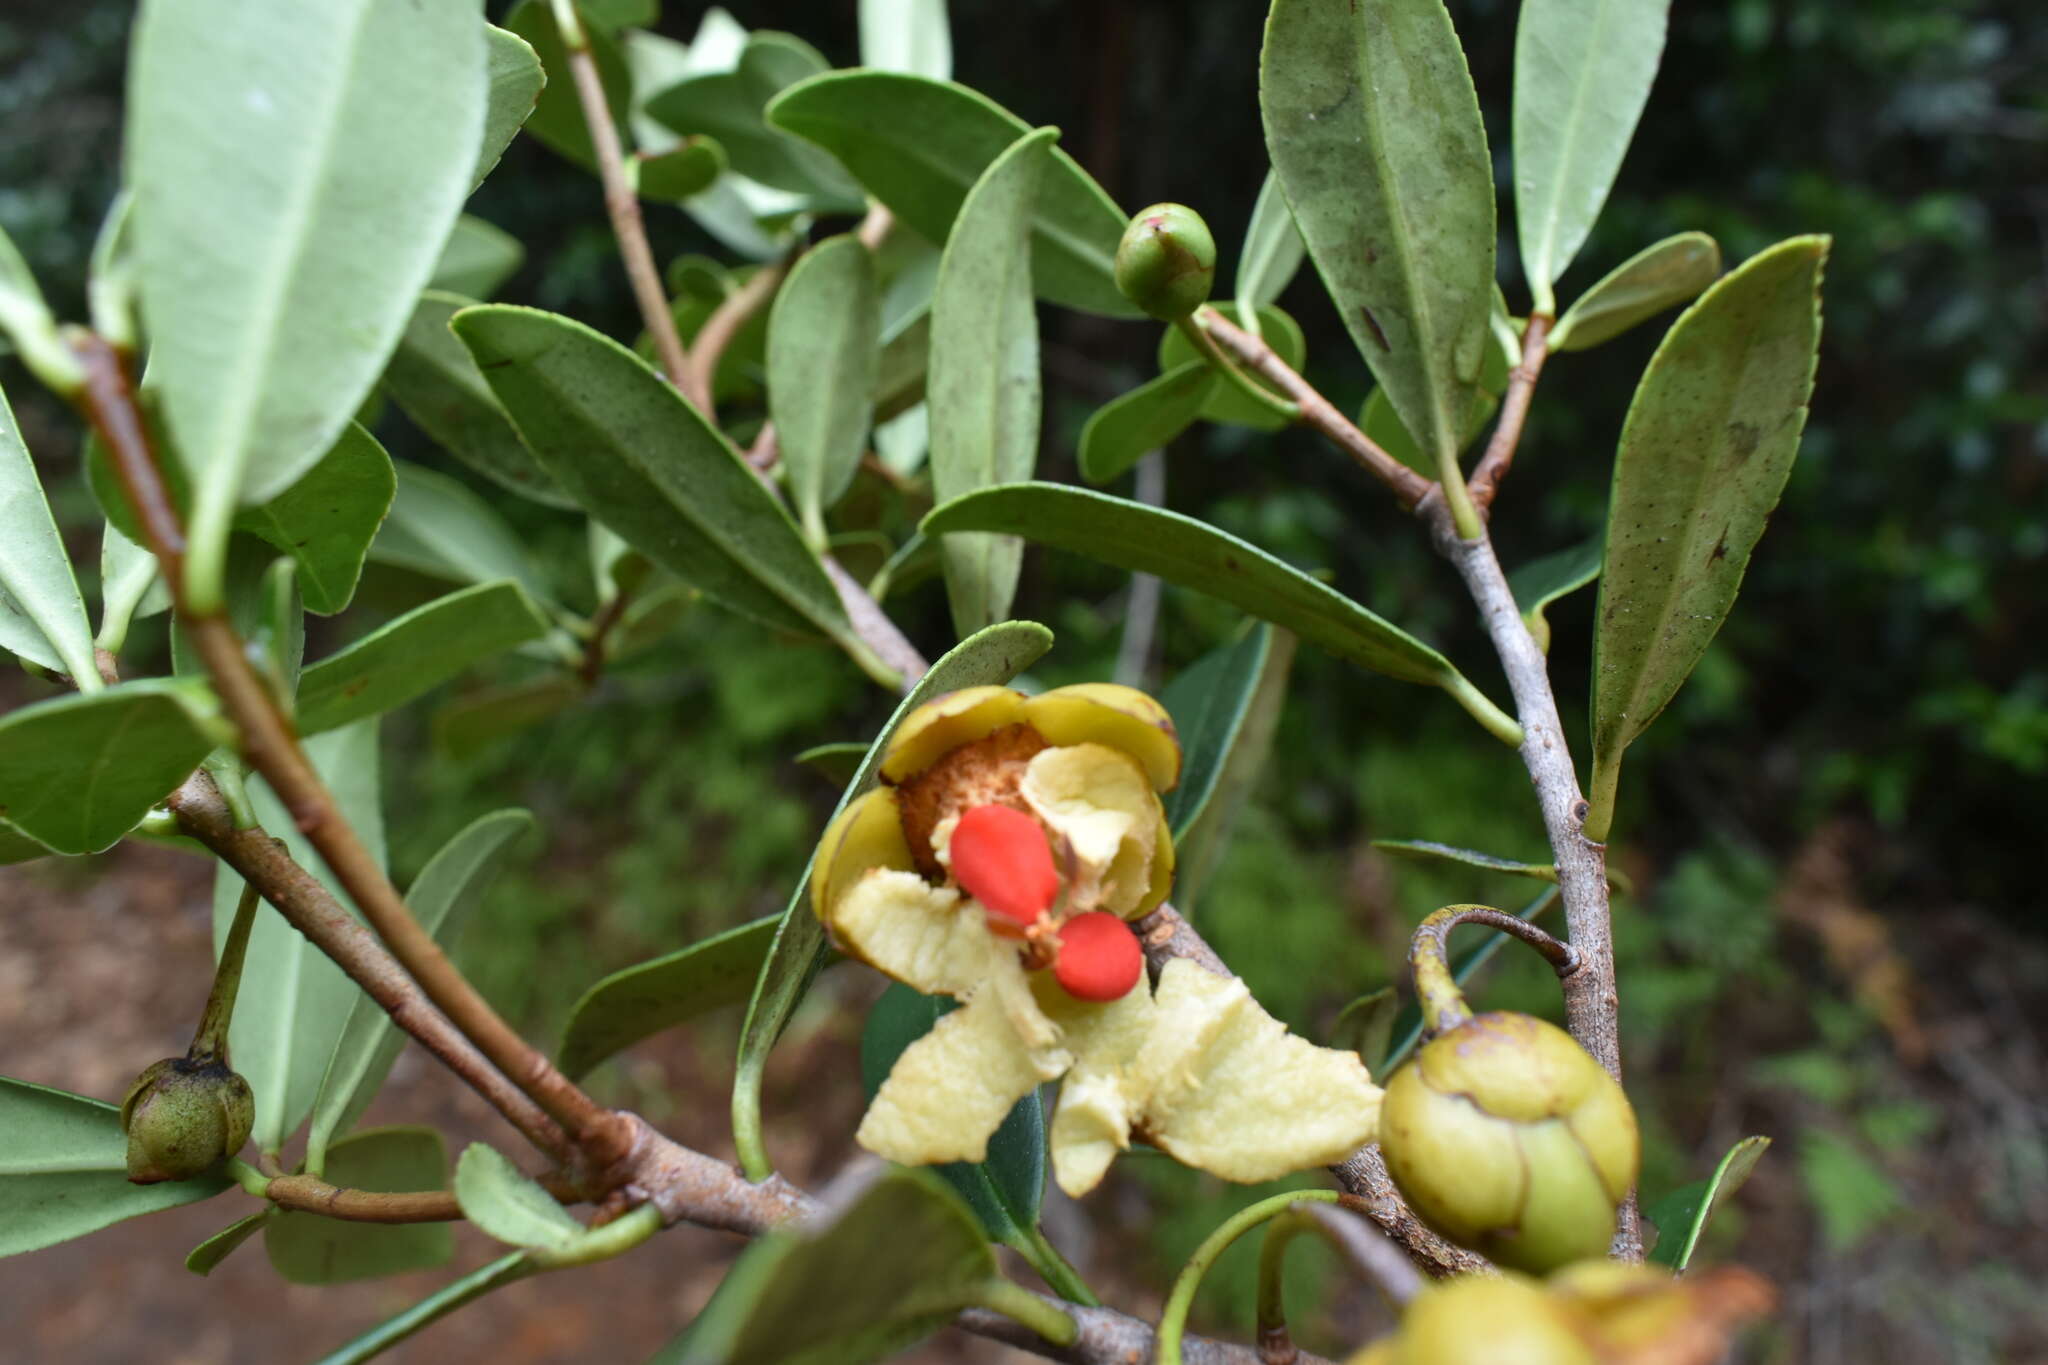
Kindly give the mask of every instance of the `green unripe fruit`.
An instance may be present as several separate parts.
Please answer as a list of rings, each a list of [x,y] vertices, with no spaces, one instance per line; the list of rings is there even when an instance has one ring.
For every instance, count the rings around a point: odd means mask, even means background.
[[[1143,210],[1132,218],[1119,244],[1115,262],[1115,279],[1123,295],[1155,319],[1172,323],[1188,316],[1209,298],[1215,280],[1216,252],[1213,236],[1199,214],[1182,204],[1160,203]]]
[[[121,1121],[128,1136],[127,1169],[130,1182],[141,1184],[190,1179],[206,1172],[246,1144],[254,1124],[253,1094],[247,1082],[218,1059],[197,1061],[180,1056],[153,1063],[135,1080],[122,1104]]]
[[[1619,1084],[1564,1031],[1530,1016],[1507,1013],[1480,1014],[1428,1044],[1387,1086],[1381,1116],[1381,1148],[1396,1184],[1420,1217],[1439,1233],[1503,1265],[1538,1274],[1580,1259],[1604,1255],[1614,1232],[1616,1209],[1636,1180],[1640,1157],[1638,1131],[1632,1110]]]

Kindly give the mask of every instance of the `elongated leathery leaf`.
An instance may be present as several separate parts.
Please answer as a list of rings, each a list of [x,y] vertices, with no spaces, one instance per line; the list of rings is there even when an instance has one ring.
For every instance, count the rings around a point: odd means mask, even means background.
[[[308,610],[327,616],[343,610],[352,598],[368,548],[391,505],[396,484],[392,462],[379,442],[359,425],[351,422],[331,449],[299,481],[258,507],[246,509],[235,517],[235,528],[253,533],[296,561],[298,583]]]
[[[94,661],[92,632],[76,580],[33,465],[4,396],[0,394],[0,649],[56,671],[72,674],[81,688],[94,691],[102,683]]]
[[[230,1031],[230,1056],[255,1093],[254,1139],[262,1151],[277,1152],[310,1110],[358,989],[338,967],[276,913],[261,908],[251,931],[244,973]],[[356,830],[377,862],[384,858],[384,825],[380,803],[377,724],[373,720],[311,738],[306,745],[307,755],[333,794],[342,817]],[[252,775],[246,787],[257,818],[268,834],[283,840],[294,861],[323,880],[344,905],[351,904],[266,782]],[[223,864],[213,886],[216,953],[227,932],[245,883]]]
[[[946,0],[859,0],[859,23],[861,66],[872,69],[904,72],[942,81],[952,75],[952,52]]]
[[[1077,457],[1080,473],[1089,483],[1102,484],[1119,477],[1148,452],[1166,445],[1196,420],[1214,389],[1223,383],[1206,360],[1195,359],[1182,364],[1107,403],[1090,416],[1080,435]]]
[[[1240,705],[1227,701],[1195,714],[1202,727],[1202,753],[1184,770],[1182,788],[1189,794],[1170,808],[1177,853],[1175,895],[1183,906],[1194,906],[1221,861],[1239,816],[1252,794],[1269,757],[1284,704],[1297,642],[1292,633],[1263,623],[1232,651],[1223,688],[1243,688]]]
[[[334,1284],[444,1265],[454,1254],[454,1234],[449,1224],[436,1222],[382,1225],[326,1217],[309,1211],[281,1211],[264,1229],[265,1251],[281,1278],[296,1284]],[[325,1171],[331,1183],[347,1188],[390,1193],[445,1190],[448,1182],[447,1156],[440,1133],[424,1126],[367,1129],[333,1145]]]
[[[1586,238],[1606,199],[1647,99],[1663,50],[1669,0],[1524,0],[1517,25],[1513,114],[1513,146],[1519,241],[1524,271],[1538,312],[1555,313],[1552,287]]]
[[[1023,137],[995,160],[970,192],[944,249],[934,298],[928,394],[933,495],[943,501],[985,487],[1028,478],[1035,467],[1041,416],[1041,386],[1028,234],[1032,209],[1049,165],[1056,130],[1042,129]],[[1007,616],[1021,568],[1022,544],[1013,537],[972,535],[949,540],[944,547],[945,576],[956,630],[962,638]]]
[[[678,133],[705,133],[720,142],[734,170],[760,184],[852,208],[861,204],[860,188],[832,157],[808,142],[764,121],[763,111],[782,90],[830,70],[829,62],[809,44],[787,33],[759,32],[749,35],[733,69],[695,74],[647,99],[645,113]]]
[[[1658,1228],[1659,1237],[1649,1258],[1652,1263],[1668,1267],[1677,1275],[1685,1272],[1703,1231],[1717,1209],[1745,1183],[1772,1142],[1767,1136],[1750,1136],[1739,1141],[1726,1153],[1709,1179],[1691,1184],[1646,1207],[1645,1214]]]
[[[531,556],[510,526],[488,502],[454,478],[412,464],[397,465],[397,490],[391,511],[369,551],[371,559],[458,583],[479,584],[509,578],[516,581],[539,602],[548,597]]]
[[[519,0],[504,17],[504,27],[528,43],[539,58],[546,74],[545,84],[524,124],[525,130],[560,155],[594,172],[596,161],[579,96],[549,0]],[[585,23],[586,36],[613,121],[623,130],[627,127],[632,100],[632,76],[616,38],[602,26]]]
[[[1308,249],[1358,348],[1403,422],[1439,469],[1456,458],[1471,386],[1479,373],[1494,275],[1495,217],[1490,159],[1469,72],[1442,0],[1275,0],[1269,17],[1261,66],[1261,102],[1269,154]]]
[[[830,149],[871,194],[932,243],[944,243],[968,193],[999,155],[1030,131],[1030,125],[967,87],[905,74],[876,71],[847,71],[822,74],[784,91],[767,109],[768,122]],[[1084,311],[1125,318],[1141,315],[1114,286],[1113,261],[1127,218],[1093,179],[1062,151],[1054,150],[1030,218],[1033,287],[1047,300]]]
[[[366,995],[357,994],[327,1065],[311,1115],[304,1169],[343,1186],[361,1183],[327,1168],[328,1152],[341,1150],[336,1138],[354,1125],[382,1085],[405,1040],[386,1012]],[[523,810],[506,810],[485,815],[462,830],[436,853],[409,888],[405,900],[422,927],[445,946],[453,943],[496,877],[507,849],[536,826],[531,815]]]
[[[443,248],[429,282],[429,288],[466,295],[478,301],[490,298],[519,268],[525,259],[525,248],[515,237],[485,220],[465,213],[458,219]]]
[[[1176,838],[1186,832],[1203,813],[1252,714],[1261,685],[1276,660],[1277,633],[1271,625],[1260,622],[1237,641],[1209,653],[1174,678],[1159,695],[1173,718],[1184,756],[1180,783],[1162,799]]]
[[[1136,572],[1146,572],[1226,601],[1257,617],[1285,627],[1339,657],[1403,681],[1444,688],[1501,738],[1519,734],[1519,726],[1497,711],[1444,656],[1333,589],[1246,542],[1192,518],[1104,494],[1046,483],[995,486],[941,505],[925,517],[921,529],[928,535],[970,530],[1007,532]]]
[[[486,104],[480,148],[473,174],[472,188],[480,184],[496,166],[523,123],[533,113],[547,80],[539,57],[530,44],[509,30],[486,25]]]
[[[1210,390],[1199,415],[1206,421],[1250,426],[1260,430],[1279,431],[1289,425],[1288,419],[1240,391],[1236,386],[1219,380]],[[1305,357],[1305,340],[1298,322],[1276,306],[1267,303],[1256,310],[1258,328],[1264,340],[1289,367],[1300,371]],[[1162,334],[1156,355],[1162,372],[1171,370],[1199,357],[1192,343],[1179,328],[1167,328]],[[1254,384],[1280,395],[1259,377],[1250,375]]]
[[[872,255],[856,236],[847,233],[818,244],[801,258],[778,292],[772,310],[767,343],[769,404],[790,486],[804,528],[815,545],[825,542],[823,510],[839,499],[857,473],[872,414],[879,359],[879,298]]]
[[[1605,342],[1666,309],[1690,301],[1715,281],[1722,269],[1718,243],[1702,232],[1685,232],[1655,242],[1619,266],[1574,301],[1548,336],[1547,345],[1552,352],[1585,350]]]
[[[7,1135],[0,1147],[0,1257],[35,1250],[84,1235],[124,1219],[208,1198],[230,1187],[233,1182],[221,1174],[148,1185],[130,1184],[126,1169],[126,1141],[117,1106],[24,1081],[0,1077],[0,1131]]]
[[[169,609],[170,599],[153,554],[124,535],[111,521],[103,529],[101,560],[101,623],[93,643],[118,655],[131,622]]]
[[[1594,582],[1600,574],[1605,538],[1596,536],[1576,546],[1545,556],[1515,570],[1509,577],[1509,584],[1517,606],[1539,648],[1547,653],[1552,632],[1545,612],[1552,603]]]
[[[790,518],[720,432],[634,353],[577,322],[537,310],[494,305],[464,310],[453,323],[540,463],[572,497],[634,547],[721,603],[772,626],[799,631],[820,630],[840,640],[851,632],[836,592]]]
[[[1748,560],[1790,473],[1807,411],[1820,335],[1819,288],[1828,238],[1795,237],[1759,253],[1716,284],[1678,319],[1654,354],[1632,401],[1617,453],[1594,638],[1590,838],[1606,838],[1622,752],[1667,705],[1704,653],[1734,602]]]
[[[187,1254],[184,1264],[188,1271],[205,1277],[252,1236],[260,1231],[282,1211],[270,1204],[256,1213],[248,1215],[209,1237]]]
[[[1297,273],[1307,251],[1275,172],[1269,169],[1257,197],[1240,254],[1234,285],[1235,295],[1241,310],[1248,306],[1253,309],[1275,302]],[[1240,320],[1247,328],[1255,324],[1241,316]]]
[[[577,1079],[624,1048],[664,1030],[749,997],[776,936],[778,917],[768,916],[608,976],[588,989],[575,1005],[558,1054],[562,1071]]]
[[[457,1165],[454,1188],[464,1216],[493,1238],[520,1247],[561,1248],[584,1235],[585,1229],[550,1194],[494,1148],[474,1142],[466,1148]]]
[[[505,1255],[464,1276],[381,1323],[320,1359],[315,1365],[362,1365],[444,1316],[476,1300],[492,1290],[514,1282],[531,1273],[529,1258],[523,1250]]]
[[[733,1100],[734,1134],[740,1160],[750,1179],[764,1179],[772,1172],[760,1134],[760,1084],[767,1056],[822,964],[827,948],[824,929],[810,910],[808,895],[809,863],[781,916],[775,939],[755,985],[741,1036]],[[1011,621],[983,629],[941,657],[910,691],[875,740],[842,797],[838,809],[870,788],[886,742],[906,715],[932,697],[971,686],[1005,684],[1046,653],[1052,642],[1051,632],[1035,622]]]
[[[288,487],[328,450],[379,374],[469,190],[481,143],[485,100],[485,30],[475,2],[420,5],[407,0],[336,0],[317,6],[250,6],[235,0],[150,0],[138,16],[130,72],[126,139],[142,297],[151,332],[151,370],[195,488],[188,573],[204,607],[217,592],[232,511],[238,501],[264,502]]]

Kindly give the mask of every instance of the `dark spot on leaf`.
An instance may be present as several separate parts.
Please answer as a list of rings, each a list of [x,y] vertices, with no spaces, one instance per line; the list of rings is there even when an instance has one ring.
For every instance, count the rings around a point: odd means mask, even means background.
[[[1381,327],[1370,308],[1361,306],[1360,311],[1362,317],[1381,349],[1390,353],[1391,347]]]
[[[1231,572],[1236,572],[1240,571],[1240,565],[1238,559],[1233,555],[1226,555],[1223,562],[1226,569]]]
[[[1727,433],[1730,444],[1738,460],[1745,460],[1756,451],[1761,439],[1761,430],[1756,425],[1740,422],[1729,423]]]
[[[1728,550],[1728,528],[1724,527],[1718,542],[1710,554],[1709,559],[1710,564],[1716,561],[1726,558]]]
[[[478,368],[486,370],[509,367],[517,362],[508,358],[482,362]]]

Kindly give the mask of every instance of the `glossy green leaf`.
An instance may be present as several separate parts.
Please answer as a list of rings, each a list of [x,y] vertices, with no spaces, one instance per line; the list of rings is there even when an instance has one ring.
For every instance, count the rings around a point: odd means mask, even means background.
[[[1166,446],[1196,420],[1213,389],[1222,383],[1205,360],[1188,361],[1111,400],[1092,414],[1082,429],[1076,458],[1082,478],[1101,485],[1120,477],[1149,452]]]
[[[635,548],[722,604],[774,627],[800,631],[819,629],[842,641],[852,632],[834,588],[788,515],[721,433],[650,367],[615,342],[570,319],[531,309],[489,306],[464,310],[453,324],[541,463],[571,496]]]
[[[249,1082],[255,1095],[256,1119],[252,1137],[262,1151],[276,1153],[312,1108],[329,1061],[359,990],[340,969],[273,910],[258,908],[228,1039],[234,1066]],[[333,795],[340,812],[380,864],[384,857],[384,828],[379,787],[378,728],[372,720],[307,740],[307,755]],[[251,774],[246,789],[257,820],[269,834],[282,840],[296,863],[321,879],[345,906],[353,906],[266,782]],[[223,864],[216,870],[213,898],[216,954],[231,923],[245,883]]]
[[[1261,68],[1261,102],[1269,154],[1306,244],[1354,341],[1402,420],[1438,468],[1455,458],[1469,393],[1481,365],[1494,275],[1495,215],[1491,165],[1470,75],[1443,0],[1275,0],[1269,17]]]
[[[1504,858],[1433,841],[1374,839],[1371,846],[1401,859],[1424,862],[1448,862],[1492,872],[1556,883],[1558,876],[1555,863],[1534,863]]]
[[[126,165],[135,196],[134,229],[144,312],[149,319],[151,376],[193,480],[189,572],[202,591],[218,574],[235,505],[265,502],[293,484],[333,445],[380,373],[468,193],[481,142],[485,99],[485,30],[473,4],[416,5],[408,0],[337,0],[310,8],[244,5],[235,0],[150,0],[137,17],[129,72]]]
[[[537,601],[548,597],[534,561],[512,528],[489,503],[457,479],[412,464],[398,464],[396,471],[397,491],[390,512],[371,547],[370,559],[458,583],[479,584],[507,578],[516,580]]]
[[[337,1350],[321,1358],[317,1365],[363,1365],[418,1331],[495,1289],[525,1277],[531,1271],[525,1252],[514,1252],[492,1261],[372,1328]]]
[[[351,423],[324,457],[289,488],[258,507],[246,509],[235,517],[235,528],[254,534],[295,560],[307,609],[321,615],[333,615],[346,607],[353,596],[367,551],[393,501],[395,477],[391,460],[377,440],[358,424]]]
[[[550,627],[535,603],[514,581],[501,580],[452,593],[415,609],[304,670],[297,707],[300,733],[315,734],[396,709],[486,658],[545,635]]]
[[[931,1169],[962,1196],[990,1239],[1008,1242],[1027,1236],[1038,1223],[1046,1170],[1046,1134],[1042,1099],[1036,1090],[1019,1100],[989,1139],[987,1157],[980,1163],[958,1162],[936,1165]],[[871,1008],[861,1039],[860,1055],[863,1086],[870,1102],[901,1055],[958,1004],[950,998],[924,995],[900,983],[892,983]]]
[[[495,1149],[478,1142],[466,1147],[456,1169],[454,1190],[465,1217],[494,1239],[519,1247],[559,1249],[582,1237],[586,1230],[546,1190]]]
[[[1237,645],[1209,656],[1175,680],[1162,696],[1180,729],[1183,714],[1190,728],[1182,731],[1186,755],[1180,787],[1170,794],[1168,810],[1176,843],[1175,897],[1185,909],[1195,905],[1220,863],[1241,812],[1253,794],[1269,756],[1283,708],[1296,647],[1295,635],[1262,623]]]
[[[1025,135],[996,159],[969,193],[943,253],[932,310],[932,339],[928,383],[933,497],[943,501],[990,486],[1028,478],[1036,464],[1041,416],[1041,381],[1029,235],[1033,207],[1051,161],[1056,130],[1044,129]],[[973,535],[949,540],[943,547],[946,582],[956,631],[962,638],[1008,616],[1021,568],[1022,544],[1014,537]]]
[[[274,1206],[268,1206],[239,1220],[206,1239],[187,1254],[184,1264],[187,1270],[202,1277],[208,1275],[230,1255],[282,1212]]]
[[[857,237],[845,233],[813,246],[797,263],[775,297],[767,340],[768,400],[791,493],[804,528],[815,545],[825,540],[823,512],[843,495],[857,472],[871,422],[879,359],[879,293],[872,256]]]
[[[834,790],[843,790],[858,771],[870,746],[862,742],[837,742],[815,746],[796,755],[795,761],[811,769],[829,782]]]
[[[1297,274],[1307,250],[1275,173],[1269,169],[1258,194],[1238,261],[1234,287],[1238,305],[1258,308],[1274,303]]]
[[[324,1285],[381,1277],[445,1264],[454,1254],[454,1232],[448,1223],[377,1224],[324,1217],[309,1211],[282,1210],[264,1229],[265,1251],[281,1278],[295,1284]],[[440,1133],[426,1127],[388,1127],[365,1130],[334,1144],[327,1154],[327,1179],[340,1187],[387,1193],[434,1191],[447,1188],[447,1158]]]
[[[0,865],[8,865],[52,855],[55,850],[23,833],[19,829],[4,821],[0,821]]]
[[[1419,1008],[1411,999],[1402,1009],[1391,1030],[1393,1041],[1384,1058],[1373,1069],[1375,1075],[1384,1076],[1400,1065],[1414,1049],[1421,1037],[1423,1019]],[[1466,933],[1483,932],[1481,940],[1452,959],[1452,974],[1455,984],[1464,985],[1511,940],[1508,935],[1495,930],[1466,929]],[[1546,888],[1533,900],[1516,912],[1519,917],[1534,924],[1560,900],[1556,886]]]
[[[768,122],[831,150],[864,187],[929,242],[945,243],[968,194],[996,159],[1032,129],[1024,121],[967,87],[900,73],[860,70],[822,74],[785,91],[768,107]],[[1128,217],[1064,151],[1053,150],[1039,194],[1030,211],[1032,279],[1039,297],[1083,311],[1127,319],[1141,314],[1115,287],[1112,262]]]
[[[1512,337],[1512,352],[1497,334],[1486,347],[1478,382],[1465,394],[1464,423],[1459,434],[1459,451],[1469,449],[1488,426],[1505,392],[1511,367],[1519,353],[1519,335]],[[1367,436],[1402,463],[1433,477],[1437,471],[1430,457],[1423,451],[1395,413],[1384,387],[1377,387],[1368,396],[1359,416],[1359,426]]]
[[[575,1004],[558,1053],[560,1068],[573,1079],[581,1077],[618,1052],[653,1035],[748,998],[775,937],[778,917],[768,916],[702,940],[677,951],[613,973],[589,988]]]
[[[903,72],[945,82],[952,76],[952,49],[946,0],[859,0],[860,65],[868,69]]]
[[[533,456],[469,352],[449,328],[450,319],[477,300],[458,294],[431,290],[422,295],[383,377],[384,388],[405,414],[448,453],[501,486],[547,505],[569,507],[575,504]]]
[[[864,1365],[910,1346],[983,1297],[979,1290],[997,1272],[993,1253],[967,1208],[941,1181],[922,1171],[898,1168],[882,1176],[837,1217],[763,1239],[745,1254],[729,1276],[743,1292],[718,1295],[690,1331],[686,1348],[671,1358],[687,1365]]]
[[[1252,427],[1264,431],[1281,431],[1290,424],[1288,419],[1223,381],[1213,385],[1199,415],[1205,420]],[[1297,371],[1301,369],[1305,355],[1305,341],[1298,322],[1277,307],[1268,303],[1256,311],[1262,337],[1282,360]],[[1179,328],[1167,328],[1162,334],[1158,349],[1158,363],[1167,372],[1200,358],[1189,340]],[[1249,376],[1263,388],[1272,389],[1256,376]]]
[[[88,689],[99,685],[91,629],[77,582],[35,469],[4,396],[0,394],[0,649],[56,671],[69,673]]]
[[[765,121],[763,111],[783,90],[830,70],[829,62],[806,42],[782,32],[750,33],[733,69],[695,74],[646,100],[647,115],[679,133],[707,133],[725,149],[731,168],[752,180],[799,195],[817,196],[850,209],[863,202],[859,186],[831,156]]]
[[[67,694],[19,708],[0,717],[0,818],[56,852],[71,854],[97,852],[113,844],[176,788],[225,736],[216,701],[202,684],[184,679],[140,679],[86,694]]]
[[[630,183],[641,198],[659,202],[679,203],[707,189],[726,168],[726,158],[722,148],[716,141],[704,136],[690,136],[659,152],[640,152],[627,159]]]
[[[1552,603],[1592,583],[1599,576],[1604,550],[1604,537],[1595,536],[1577,546],[1542,557],[1514,571],[1509,577],[1510,588],[1524,621],[1540,649],[1548,651],[1551,633],[1546,611]]]
[[[1705,652],[1733,604],[1748,561],[1789,475],[1806,415],[1820,338],[1819,287],[1828,238],[1796,237],[1760,252],[1712,287],[1675,322],[1649,363],[1624,423],[1615,465],[1594,640],[1589,838],[1606,838],[1621,755],[1666,706]]]
[[[503,26],[527,42],[538,56],[546,74],[546,83],[524,125],[525,130],[558,154],[594,172],[597,165],[574,77],[548,0],[519,0],[503,19]],[[627,128],[633,95],[631,73],[616,39],[602,26],[585,24],[586,34],[613,122],[623,131]]]
[[[460,216],[448,237],[427,285],[428,289],[465,295],[474,300],[488,299],[518,270],[525,260],[525,248],[515,237],[483,219],[467,214]]]
[[[126,1140],[114,1105],[23,1081],[0,1077],[0,1130],[7,1138],[0,1146],[0,1257],[36,1250],[88,1234],[122,1220],[211,1197],[233,1184],[218,1172],[188,1181],[135,1185],[127,1181]]]
[[[93,643],[118,655],[131,622],[168,610],[172,601],[153,554],[124,535],[111,521],[103,527],[101,558],[101,623]]]
[[[808,888],[811,867],[808,863],[781,915],[770,952],[754,986],[740,1040],[733,1104],[734,1129],[742,1163],[752,1179],[763,1179],[772,1172],[760,1139],[760,1084],[767,1056],[824,961],[828,948],[824,929],[810,910]],[[873,785],[873,775],[889,738],[907,714],[931,698],[967,687],[1006,684],[1049,650],[1053,636],[1044,626],[1028,621],[1010,621],[981,630],[946,653],[916,682],[877,737],[843,795],[835,812]]]
[[[1518,235],[1524,272],[1539,312],[1554,313],[1551,287],[1580,248],[1605,202],[1647,99],[1663,50],[1669,0],[1524,0],[1517,23],[1513,111],[1513,146]]]
[[[1719,245],[1706,233],[1688,232],[1671,236],[1649,246],[1619,266],[1574,301],[1547,337],[1547,347],[1551,352],[1585,350],[1608,341],[1669,308],[1689,301],[1714,283],[1722,271]]]
[[[304,1169],[339,1185],[359,1184],[329,1165],[353,1139],[335,1140],[352,1129],[382,1085],[405,1040],[384,1009],[366,995],[358,993],[328,1062],[312,1109]],[[446,948],[454,944],[501,869],[507,850],[537,826],[528,811],[509,809],[485,815],[458,832],[425,866],[406,893],[406,902],[420,926]]]
[[[472,177],[472,189],[481,184],[496,166],[514,137],[535,109],[547,80],[540,58],[527,41],[511,31],[486,24],[486,101],[480,149]]]
[[[1727,1152],[1709,1179],[1691,1184],[1646,1207],[1645,1215],[1659,1230],[1658,1240],[1648,1258],[1651,1263],[1668,1267],[1675,1275],[1684,1273],[1708,1223],[1721,1205],[1741,1188],[1771,1144],[1770,1137],[1752,1136],[1740,1140]]]

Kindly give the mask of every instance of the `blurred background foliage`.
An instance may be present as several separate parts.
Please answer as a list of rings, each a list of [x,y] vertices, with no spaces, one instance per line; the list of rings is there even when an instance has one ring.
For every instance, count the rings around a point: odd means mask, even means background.
[[[1649,1197],[1703,1174],[1734,1137],[1764,1131],[1779,1144],[1707,1250],[1751,1259],[1788,1286],[1788,1312],[1750,1348],[1758,1360],[2039,1359],[2048,1337],[2031,1284],[2048,1271],[2048,1145],[2037,1032],[2048,999],[2037,867],[2048,777],[2048,23],[2033,0],[1732,0],[1675,6],[1665,63],[1614,196],[1560,298],[1660,236],[1695,227],[1716,236],[1729,263],[1794,232],[1833,233],[1821,370],[1802,456],[1731,621],[1696,676],[1631,760],[1616,848],[1637,889],[1617,918],[1631,1088],[1645,1117]],[[790,759],[809,745],[870,735],[889,707],[849,666],[703,608],[574,710],[456,760],[435,749],[432,700],[387,724],[387,789],[401,880],[469,817],[514,800],[536,809],[549,837],[500,888],[467,959],[490,994],[545,1035],[597,974],[780,906],[834,793]],[[1196,918],[1277,1015],[1319,1037],[1346,1001],[1385,982],[1415,919],[1448,900],[1525,901],[1527,884],[1392,862],[1371,838],[1429,838],[1524,858],[1544,847],[1519,765],[1435,695],[1361,674],[1302,650],[1268,773]],[[956,74],[1062,140],[1125,207],[1178,198],[1205,212],[1230,260],[1266,166],[1254,86],[1262,7],[1245,0],[952,0]],[[1452,576],[1377,489],[1309,435],[1198,427],[1168,452],[1166,500],[1307,567],[1441,647],[1504,696]],[[15,1],[0,14],[0,216],[66,316],[80,315],[85,255],[116,178],[127,0]],[[1509,567],[1584,539],[1600,524],[1615,433],[1663,321],[1549,367],[1495,526]],[[626,339],[638,331],[593,179],[522,138],[470,206],[526,243],[527,264],[500,296],[573,314]],[[1253,1198],[1162,1162],[1131,1162],[1095,1232],[1123,1278],[1153,1288],[1227,1210]],[[1093,408],[1153,374],[1154,328],[1048,313],[1045,477],[1072,481],[1074,439]],[[1036,680],[1048,685],[1112,674],[1124,630],[1125,580],[1083,560],[1033,551],[1017,608],[1059,635]],[[79,550],[96,545],[95,510],[76,473],[76,430],[8,360],[0,373]],[[1505,204],[1514,6],[1506,0],[1452,0],[1487,117]],[[1308,332],[1310,377],[1353,411],[1370,381],[1307,272],[1282,300]],[[1231,636],[1239,622],[1216,603],[1169,589],[1145,671],[1154,686]],[[858,60],[852,0],[740,0],[743,25],[796,31],[841,65]],[[1569,723],[1583,723],[1592,594],[1554,607],[1556,684]],[[571,518],[495,498],[529,543],[574,583],[583,537]],[[1486,1005],[1556,1012],[1542,969],[1509,953],[1479,992]],[[1236,1331],[1249,1322],[1250,1257],[1241,1247],[1206,1303],[1210,1321]],[[932,653],[948,639],[944,595],[929,582],[890,603]],[[824,992],[795,1035],[845,1047],[858,986]],[[648,206],[662,257],[719,250],[680,212]],[[394,411],[377,428],[395,454],[448,468]],[[366,583],[367,611],[404,600],[408,586],[387,573]],[[687,40],[702,8],[667,0],[661,30]],[[698,1041],[715,1093],[728,1042],[712,1029]],[[1502,279],[1512,306],[1525,307],[1505,230]],[[1326,1306],[1340,1330],[1362,1310],[1343,1297]]]

